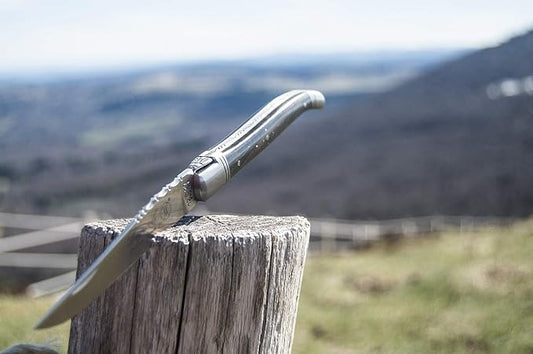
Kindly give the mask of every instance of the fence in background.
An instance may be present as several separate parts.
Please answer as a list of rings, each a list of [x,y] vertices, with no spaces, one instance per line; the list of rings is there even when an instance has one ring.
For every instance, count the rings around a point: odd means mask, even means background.
[[[469,232],[483,227],[500,226],[511,223],[513,219],[509,218],[456,216],[428,216],[375,221],[363,221],[328,219],[309,219],[311,224],[311,251],[327,252],[366,247],[375,242],[386,240],[392,240],[404,237],[421,237],[439,232],[451,230],[457,230],[461,232]]]
[[[6,237],[0,238],[0,267],[52,268],[69,270],[65,273],[33,284],[28,287],[27,292],[30,296],[41,296],[60,291],[65,289],[74,281],[77,258],[77,254],[27,253],[19,252],[26,249],[78,238],[82,227],[88,220],[76,218],[4,213],[0,213],[0,228],[11,228],[29,230],[35,230]],[[420,237],[438,232],[450,230],[458,230],[462,232],[469,232],[484,227],[505,225],[513,221],[509,218],[476,217],[466,216],[430,216],[377,221],[363,221],[328,219],[311,219],[310,252],[335,252],[366,247],[376,242],[407,237]]]

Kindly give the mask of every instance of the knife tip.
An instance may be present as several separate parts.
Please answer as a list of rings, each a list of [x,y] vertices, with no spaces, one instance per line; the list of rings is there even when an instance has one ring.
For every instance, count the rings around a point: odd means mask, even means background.
[[[56,316],[52,316],[49,314],[47,314],[41,318],[34,326],[33,329],[36,330],[44,329],[52,327],[58,325],[63,322],[67,320],[68,319],[63,319],[59,318]]]
[[[46,316],[42,318],[34,325],[33,329],[36,330],[44,329],[50,327],[46,322],[47,317]]]
[[[45,313],[33,327],[36,330],[43,329],[52,327],[61,323],[65,321],[69,318],[64,313],[64,311],[58,311],[60,306],[64,302],[60,300],[49,309],[47,313]]]

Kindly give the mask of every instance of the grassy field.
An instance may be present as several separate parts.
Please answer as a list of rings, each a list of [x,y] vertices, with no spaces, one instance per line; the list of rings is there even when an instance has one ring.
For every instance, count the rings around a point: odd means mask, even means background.
[[[516,224],[509,228],[490,229],[469,233],[445,233],[433,238],[400,241],[395,243],[378,245],[368,250],[345,254],[313,255],[308,259],[301,297],[293,352],[301,353],[533,353],[533,220]],[[0,296],[0,349],[19,342],[49,344],[64,352],[66,348],[68,324],[45,331],[33,331],[31,327],[54,299],[50,298],[31,300],[19,297]]]
[[[36,299],[29,299],[24,297],[6,296],[0,296],[0,351],[11,345],[22,343],[40,344],[66,353],[70,321],[59,326],[49,329],[36,331],[32,329],[40,317],[52,304],[56,299],[51,297]]]
[[[395,244],[381,245],[367,251],[349,254],[311,257],[307,263],[300,303],[294,349],[296,353],[533,353],[533,221],[517,223],[512,228],[502,228],[472,233],[446,233],[430,239],[403,241]]]

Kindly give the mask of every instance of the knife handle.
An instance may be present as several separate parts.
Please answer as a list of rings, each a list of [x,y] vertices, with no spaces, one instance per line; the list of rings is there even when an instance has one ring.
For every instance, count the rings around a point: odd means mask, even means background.
[[[195,198],[202,201],[206,200],[225,184],[249,162],[268,146],[273,140],[301,114],[309,109],[318,109],[324,107],[325,99],[322,93],[312,90],[293,90],[278,96],[261,109],[218,144],[201,154],[191,162],[190,167],[194,172],[193,185]]]

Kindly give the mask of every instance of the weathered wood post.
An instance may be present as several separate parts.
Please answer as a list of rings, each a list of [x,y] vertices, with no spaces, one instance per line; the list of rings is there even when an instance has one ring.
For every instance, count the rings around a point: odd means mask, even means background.
[[[125,273],[97,300],[72,320],[68,353],[286,353],[290,351],[293,335],[300,289],[310,230],[308,221],[300,217],[228,216],[184,217],[176,227],[154,235],[154,246],[131,268]],[[126,225],[127,220],[112,220],[89,224],[83,228],[80,245],[78,273],[82,272]]]

